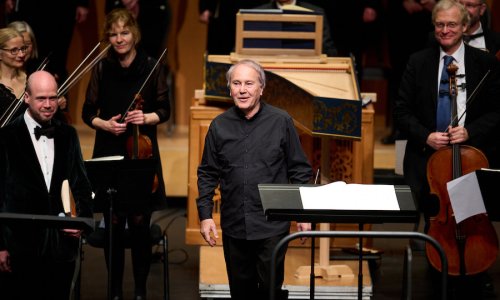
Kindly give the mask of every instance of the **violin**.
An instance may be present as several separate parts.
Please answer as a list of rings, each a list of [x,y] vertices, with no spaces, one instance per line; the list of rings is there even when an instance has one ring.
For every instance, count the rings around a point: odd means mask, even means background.
[[[427,177],[430,188],[430,192],[439,198],[439,211],[437,215],[430,218],[430,225],[428,234],[439,242],[447,256],[448,262],[448,274],[461,276],[478,274],[485,271],[496,261],[498,250],[498,241],[496,232],[486,214],[479,214],[466,219],[459,223],[456,222],[446,186],[447,182],[479,169],[488,167],[488,161],[486,157],[479,149],[465,145],[454,144],[439,150],[432,154],[427,164]],[[456,97],[457,93],[456,76],[457,66],[451,64],[447,70],[449,75],[452,110],[452,127],[458,126]],[[430,264],[436,269],[441,271],[441,261],[439,253],[430,244],[426,244],[426,253]]]
[[[132,135],[127,140],[127,145],[126,143],[128,157],[131,159],[148,159],[153,157],[152,148],[152,143],[150,138],[146,135],[140,133],[138,124],[132,124]],[[140,94],[136,94],[134,98],[134,104],[135,102],[134,110],[142,110],[142,105],[144,100]],[[153,194],[157,190],[158,186],[158,177],[155,173],[152,190]]]

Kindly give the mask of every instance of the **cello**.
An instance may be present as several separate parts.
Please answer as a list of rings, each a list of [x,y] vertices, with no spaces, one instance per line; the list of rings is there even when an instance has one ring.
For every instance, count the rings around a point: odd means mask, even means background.
[[[448,274],[456,276],[474,275],[486,271],[496,260],[498,252],[498,241],[496,232],[487,215],[483,213],[468,218],[459,223],[456,222],[446,186],[447,182],[479,169],[488,167],[488,161],[486,157],[479,149],[466,145],[455,144],[438,150],[429,158],[427,165],[427,177],[430,188],[430,192],[439,198],[439,211],[437,215],[430,218],[430,224],[428,234],[438,241],[443,248],[448,258]],[[456,99],[457,95],[456,72],[459,68],[451,63],[447,70],[449,75],[452,110],[452,127],[458,126],[457,107]],[[441,272],[441,260],[439,254],[428,242],[426,248],[427,257],[431,265]]]

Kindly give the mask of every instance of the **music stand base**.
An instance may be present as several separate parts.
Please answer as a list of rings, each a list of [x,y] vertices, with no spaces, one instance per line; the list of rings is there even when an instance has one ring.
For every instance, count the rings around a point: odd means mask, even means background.
[[[315,277],[320,277],[328,281],[332,281],[346,279],[350,279],[354,278],[354,274],[352,270],[349,266],[345,265],[336,265],[320,266],[316,263],[314,266],[315,273]],[[301,266],[296,269],[294,276],[299,279],[309,279],[311,272],[311,266]]]

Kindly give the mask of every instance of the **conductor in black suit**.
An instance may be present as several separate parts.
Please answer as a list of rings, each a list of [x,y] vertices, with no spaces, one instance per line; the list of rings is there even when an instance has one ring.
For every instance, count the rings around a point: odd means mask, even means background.
[[[25,99],[29,109],[0,130],[0,212],[57,216],[64,211],[61,196],[62,182],[67,179],[74,198],[77,216],[84,217],[92,217],[90,205],[92,191],[85,171],[76,129],[53,118],[58,106],[57,85],[54,77],[46,71],[36,71],[28,78]],[[35,227],[31,225],[0,225],[0,299],[69,299],[71,283],[73,278],[80,234],[80,230]]]
[[[499,167],[498,129],[500,122],[500,102],[498,98],[500,86],[498,74],[499,64],[495,57],[486,52],[464,44],[463,37],[467,27],[469,17],[464,6],[458,2],[447,0],[441,0],[435,6],[432,15],[437,45],[413,54],[410,58],[402,79],[394,111],[394,118],[398,127],[408,138],[403,166],[405,179],[415,194],[426,219],[438,212],[438,202],[430,198],[426,172],[428,158],[437,150],[453,144],[467,144],[480,149],[487,157],[491,167]],[[456,127],[437,128],[438,97],[442,71],[445,56],[452,56],[453,64],[458,66],[457,77],[458,92],[457,96],[458,116],[463,115]],[[467,101],[489,69],[491,72],[474,98]]]

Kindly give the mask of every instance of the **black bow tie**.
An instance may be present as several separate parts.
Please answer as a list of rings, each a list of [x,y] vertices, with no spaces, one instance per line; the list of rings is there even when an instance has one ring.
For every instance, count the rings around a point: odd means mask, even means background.
[[[463,38],[466,43],[468,43],[472,40],[479,37],[484,36],[484,32],[480,32],[482,33],[479,33],[471,35],[463,35]]]
[[[53,126],[46,126],[44,127],[36,126],[34,130],[35,137],[38,141],[39,140],[40,136],[45,135],[46,137],[50,139],[54,137],[54,133],[55,127]]]

